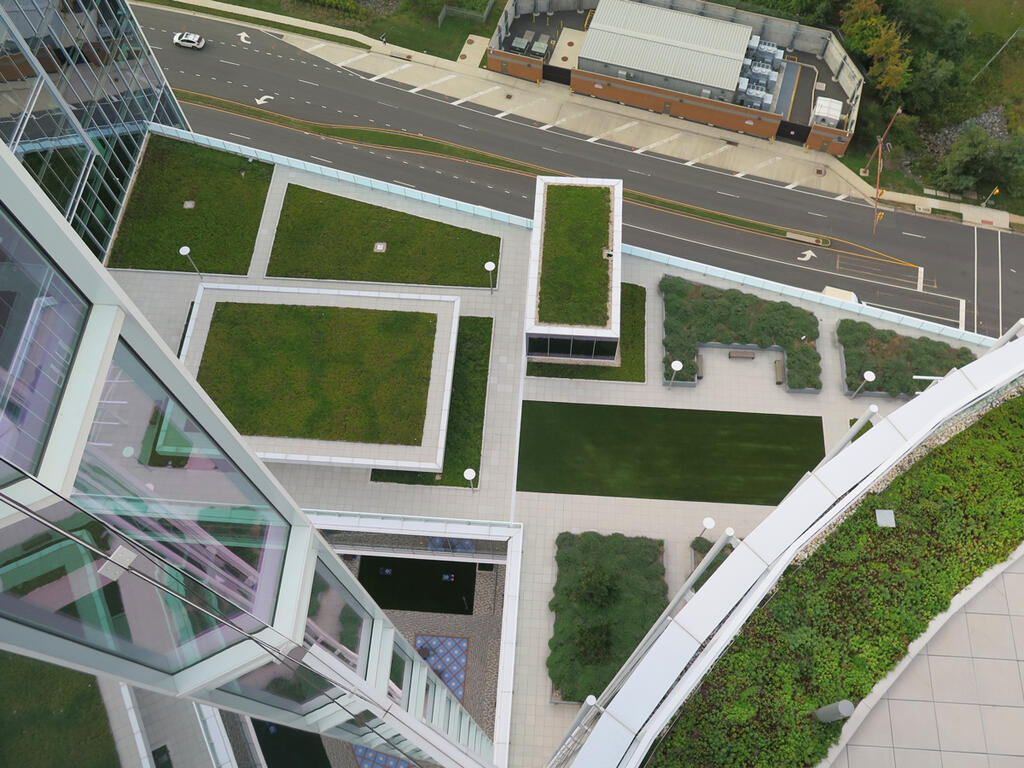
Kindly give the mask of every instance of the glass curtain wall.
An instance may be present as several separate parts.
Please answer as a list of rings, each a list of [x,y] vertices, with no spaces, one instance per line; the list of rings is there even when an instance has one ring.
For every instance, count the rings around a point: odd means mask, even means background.
[[[0,99],[0,135],[97,256],[105,253],[150,121],[184,128],[185,120],[155,60],[150,55],[140,31],[124,0],[0,0],[0,93],[9,98]]]
[[[0,456],[30,472],[37,470],[89,307],[85,300],[53,266],[4,209],[0,206]]]

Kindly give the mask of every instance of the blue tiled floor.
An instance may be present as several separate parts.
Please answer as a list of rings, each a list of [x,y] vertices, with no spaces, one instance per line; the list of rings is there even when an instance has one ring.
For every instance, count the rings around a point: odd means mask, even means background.
[[[356,758],[360,768],[410,768],[409,763],[400,759],[362,746],[354,745],[353,747]]]
[[[416,649],[426,647],[430,649],[430,655],[425,659],[451,691],[459,700],[463,699],[466,679],[466,669],[469,639],[427,635],[416,635]]]

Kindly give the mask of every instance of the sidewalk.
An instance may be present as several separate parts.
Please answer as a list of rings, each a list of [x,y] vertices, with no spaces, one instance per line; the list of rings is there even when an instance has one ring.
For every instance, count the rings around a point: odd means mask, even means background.
[[[613,140],[637,153],[652,152],[691,164],[702,163],[739,176],[755,176],[786,185],[812,189],[839,197],[874,201],[875,187],[833,156],[784,142],[766,140],[572,93],[566,86],[546,81],[536,84],[479,68],[489,39],[470,35],[455,62],[390,44],[338,27],[211,0],[182,0],[202,16],[203,8],[265,20],[270,30],[276,24],[347,37],[369,47],[368,51],[290,32],[283,33],[283,41],[336,66],[352,67],[371,76],[442,94],[460,103],[464,101],[496,110],[498,119],[512,116],[530,122],[544,130],[554,127],[588,136]],[[950,200],[886,191],[879,204],[884,211],[896,205],[911,207],[919,213],[945,211],[962,216],[964,223],[1006,229],[1013,224],[1024,225],[1024,216]],[[158,9],[165,7],[142,2],[137,4]]]

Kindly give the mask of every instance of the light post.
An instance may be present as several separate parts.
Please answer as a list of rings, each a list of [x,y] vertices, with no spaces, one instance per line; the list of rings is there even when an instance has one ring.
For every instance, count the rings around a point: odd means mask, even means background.
[[[850,399],[855,398],[861,391],[867,383],[875,382],[876,378],[876,374],[870,370],[865,370],[863,374],[863,380],[859,387],[854,392]]]
[[[494,287],[493,282],[493,273],[496,268],[496,264],[492,261],[487,261],[484,266],[484,267],[488,274],[490,289],[490,293],[493,294]]]
[[[993,196],[999,194],[999,189],[997,185],[993,189],[981,204],[982,207],[985,207]]]
[[[670,381],[670,386],[673,386],[676,376],[683,366],[682,362],[678,360],[673,360],[670,365],[672,371],[672,375]]]
[[[204,280],[204,276],[199,269],[190,255],[190,247],[186,246],[179,247],[179,254],[187,259],[197,274],[199,275],[201,282]]]
[[[476,477],[476,471],[472,468],[466,468],[463,473],[463,477],[468,481],[470,489],[474,492],[476,489],[473,482]]]
[[[703,528],[701,532],[698,537],[703,537],[704,533],[715,528],[716,522],[712,517],[708,516],[703,519],[702,522]]]

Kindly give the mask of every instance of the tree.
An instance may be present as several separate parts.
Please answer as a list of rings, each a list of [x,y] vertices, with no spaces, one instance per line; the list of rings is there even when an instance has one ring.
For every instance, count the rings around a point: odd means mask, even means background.
[[[875,0],[851,0],[847,5],[840,13],[840,17],[844,34],[845,36],[846,26],[869,18],[882,16],[882,9]]]
[[[901,92],[910,79],[910,56],[905,47],[907,37],[896,22],[886,21],[882,26],[878,37],[867,46],[865,52],[874,62],[867,75],[874,83],[884,103]]]
[[[935,183],[939,188],[958,193],[976,188],[983,179],[991,179],[995,170],[992,163],[997,160],[994,143],[984,129],[973,123],[965,129],[955,141],[949,152],[936,168]]]
[[[960,84],[958,67],[954,62],[936,55],[933,51],[928,51],[916,61],[910,87],[905,95],[905,105],[910,112],[923,115],[938,114],[942,105],[949,102]]]

